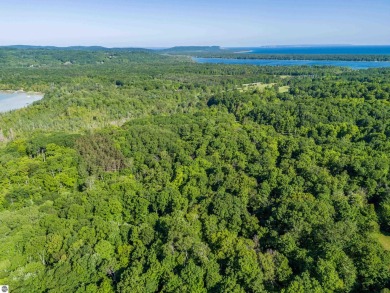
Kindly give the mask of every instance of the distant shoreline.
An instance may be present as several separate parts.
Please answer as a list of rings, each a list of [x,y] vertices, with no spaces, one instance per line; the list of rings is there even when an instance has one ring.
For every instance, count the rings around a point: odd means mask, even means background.
[[[208,63],[215,64],[242,65],[267,66],[323,66],[344,67],[356,70],[364,69],[377,68],[390,68],[390,61],[354,61],[332,60],[307,60],[303,59],[299,60],[295,60],[287,59],[289,60],[269,59],[249,59],[227,58],[221,58],[193,57],[192,60],[200,64]]]

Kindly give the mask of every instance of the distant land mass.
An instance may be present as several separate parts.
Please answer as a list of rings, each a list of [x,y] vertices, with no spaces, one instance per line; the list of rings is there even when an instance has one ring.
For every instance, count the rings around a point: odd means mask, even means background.
[[[83,51],[97,51],[118,50],[122,50],[141,51],[147,51],[154,50],[149,48],[127,47],[114,47],[112,48],[100,46],[68,46],[64,47],[50,46],[45,46],[23,45],[11,45],[9,46],[1,46],[0,48],[22,49],[35,49],[56,50],[73,50],[78,51],[76,50]]]
[[[162,50],[164,52],[174,53],[179,52],[216,52],[225,51],[219,46],[176,46],[174,47]]]
[[[170,48],[156,48],[123,47],[111,48],[100,46],[71,46],[67,47],[45,46],[15,45],[0,47],[7,50],[29,50],[31,54],[35,49],[38,52],[42,50],[54,51],[58,50],[67,51],[100,52],[142,52],[157,53],[167,55],[184,55],[192,57],[205,58],[245,59],[291,60],[328,60],[351,61],[390,61],[390,45],[367,46],[345,45],[283,45],[255,47],[223,47],[215,45],[211,46],[177,46]]]
[[[357,53],[364,54],[390,54],[390,45],[361,45],[339,44],[312,45],[308,44],[304,44],[300,45],[268,45],[244,47],[224,47],[216,45],[210,46],[186,46],[162,47],[115,47],[93,46],[48,46],[26,45],[18,45],[0,46],[5,48],[24,49],[51,49],[55,50],[59,49],[64,50],[91,50],[95,51],[104,50],[149,50],[165,52],[213,52],[240,51],[244,50],[246,51],[261,52],[268,53],[269,49],[276,53],[276,52],[283,51],[283,53],[295,53],[299,54],[300,50],[305,50],[305,53],[310,52],[314,54],[319,53],[324,54],[320,51],[324,50],[337,53],[340,52],[347,54],[353,54]]]
[[[195,47],[191,46],[185,47],[175,47],[160,51],[166,54],[179,55],[188,55],[193,57],[208,58],[248,59],[265,59],[288,60],[331,60],[354,61],[390,61],[390,46],[374,46],[332,45],[316,46],[303,45],[297,46],[283,46],[249,47],[229,47],[231,48],[217,46],[207,47]]]
[[[64,50],[76,50],[95,51],[118,50],[149,50],[165,52],[214,52],[225,51],[219,46],[175,46],[170,48],[162,47],[154,47],[156,48],[150,47],[146,48],[140,47],[115,47],[93,46],[67,46],[63,47],[59,46],[47,46],[25,45],[10,45],[8,46],[0,46],[4,48],[21,49],[41,49]]]
[[[294,45],[268,45],[252,46],[250,47],[259,48],[268,48],[287,47],[291,47],[289,48],[298,47],[331,47],[350,46],[359,46],[361,45],[343,44],[322,44],[324,45],[316,44],[298,44]],[[239,47],[237,48],[241,48],[243,47]],[[228,46],[227,48],[229,48]]]

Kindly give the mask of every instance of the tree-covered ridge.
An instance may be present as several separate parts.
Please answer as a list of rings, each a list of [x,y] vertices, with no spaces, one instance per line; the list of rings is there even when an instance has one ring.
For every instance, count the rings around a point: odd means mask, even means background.
[[[355,71],[332,68],[267,68],[248,66],[204,65],[169,58],[164,62],[149,60],[114,66],[83,66],[61,70],[55,66],[45,69],[1,69],[1,86],[22,86],[24,77],[35,76],[35,82],[23,87],[41,86],[46,95],[44,99],[28,108],[0,115],[4,141],[0,153],[0,224],[2,245],[0,251],[0,283],[8,283],[15,292],[375,292],[390,286],[390,256],[375,236],[390,231],[389,166],[390,105],[389,100],[390,70]],[[243,84],[252,82],[275,84],[264,89],[239,90]],[[288,92],[280,92],[280,86],[289,86]],[[103,115],[106,123],[98,123]],[[41,119],[50,119],[47,126]],[[68,110],[68,115],[57,115]]]
[[[152,61],[157,61],[163,59],[164,57],[153,53],[152,51],[145,49],[127,48],[129,49],[111,49],[100,47],[80,47],[58,48],[54,47],[50,48],[40,47],[31,47],[33,48],[23,47],[0,47],[0,65],[10,67],[44,67],[64,65],[64,66],[79,65],[113,64]]]

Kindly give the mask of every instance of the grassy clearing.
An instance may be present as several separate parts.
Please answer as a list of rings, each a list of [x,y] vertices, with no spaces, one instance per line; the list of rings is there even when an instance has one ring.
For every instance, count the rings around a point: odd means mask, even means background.
[[[288,86],[281,86],[283,87],[279,87],[279,93],[282,93],[289,92],[290,87]]]
[[[238,90],[242,92],[247,91],[252,91],[254,90],[263,91],[267,88],[270,88],[277,84],[276,83],[272,83],[264,84],[266,83],[256,82],[258,83],[243,84],[241,88],[238,88]],[[279,92],[281,93],[288,92],[290,87],[288,86],[281,86],[283,87],[279,87]]]
[[[276,83],[271,83],[267,84],[259,82],[255,83],[244,84],[243,83],[242,88],[238,88],[238,90],[242,92],[247,91],[255,91],[253,90],[263,91],[267,88],[271,88]]]
[[[276,84],[275,83],[263,84],[265,83],[258,82],[257,83],[243,84],[243,88],[242,89],[243,91],[250,90],[254,90],[256,89],[262,91],[267,88],[269,88]]]
[[[372,234],[381,244],[385,250],[390,251],[390,235],[385,234],[378,232],[379,233],[374,233]]]

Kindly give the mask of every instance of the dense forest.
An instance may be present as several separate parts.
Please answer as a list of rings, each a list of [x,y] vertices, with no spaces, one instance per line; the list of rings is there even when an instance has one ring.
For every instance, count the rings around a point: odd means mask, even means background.
[[[146,50],[63,49],[41,48],[0,48],[0,90],[24,90],[44,93],[44,98],[28,107],[0,114],[0,284],[9,284],[11,292],[224,292],[228,293],[261,292],[385,292],[390,286],[390,117],[390,69],[355,70],[331,67],[269,67],[197,64],[184,56],[169,56]]]

